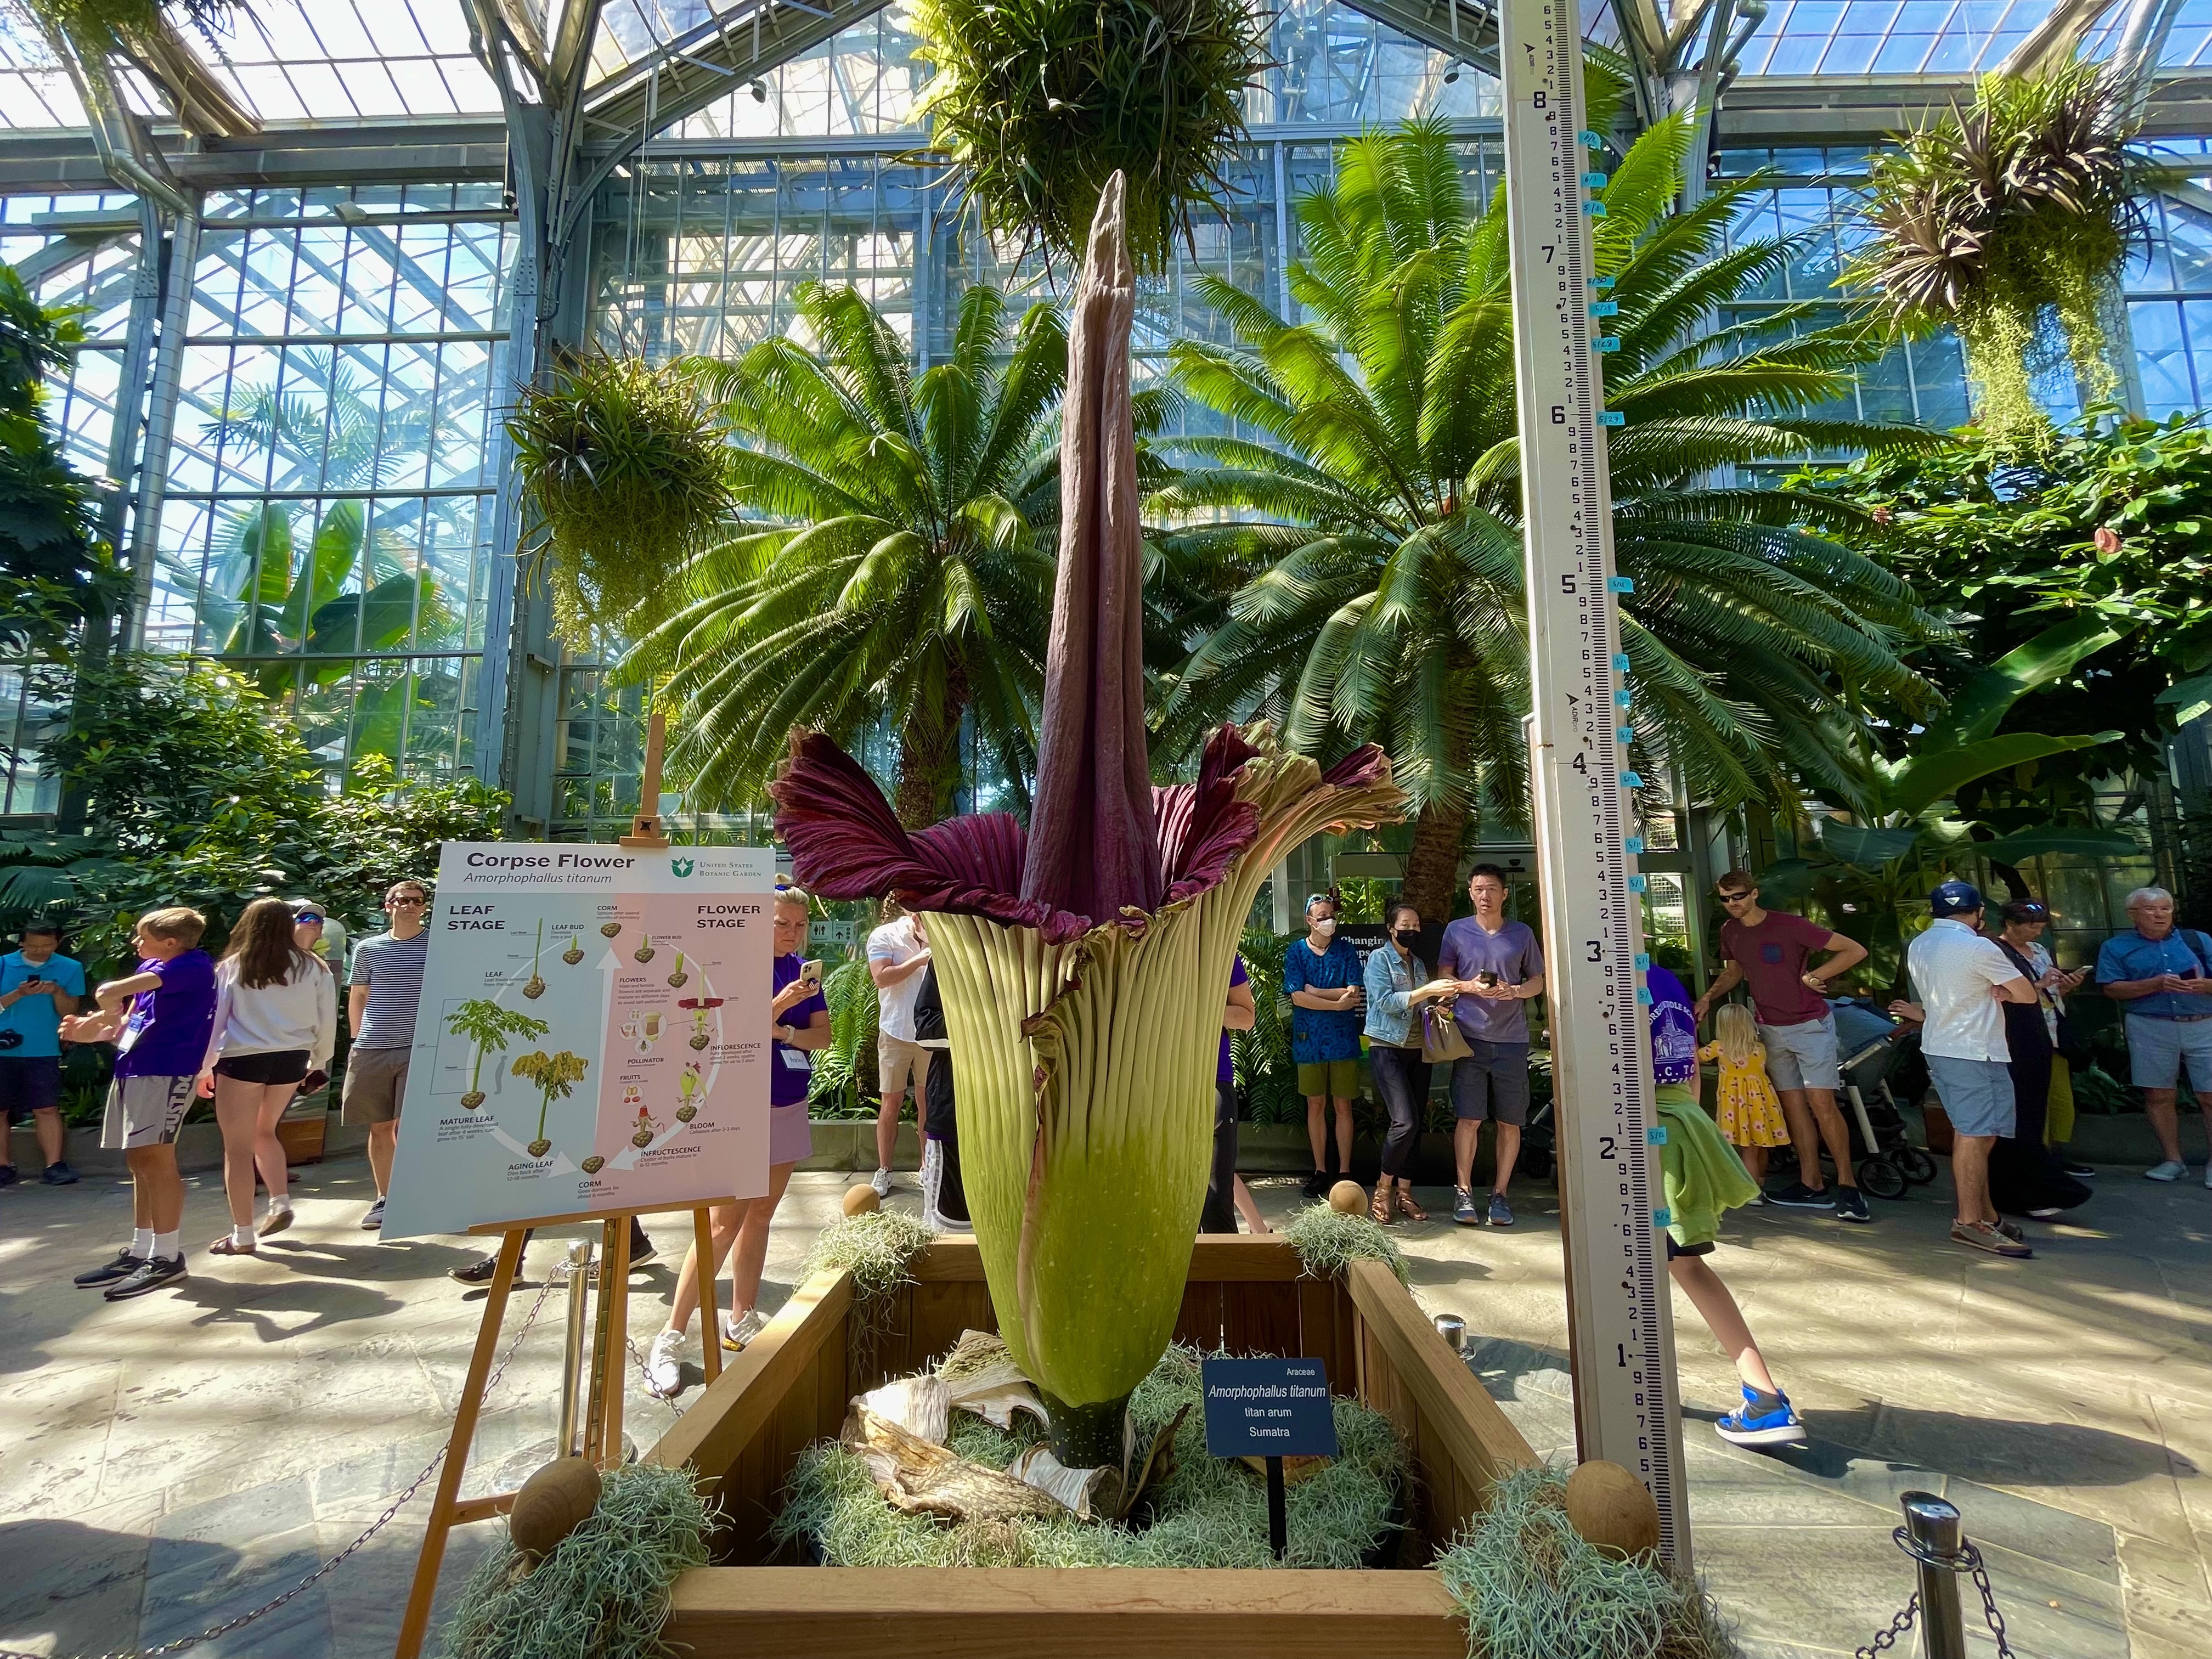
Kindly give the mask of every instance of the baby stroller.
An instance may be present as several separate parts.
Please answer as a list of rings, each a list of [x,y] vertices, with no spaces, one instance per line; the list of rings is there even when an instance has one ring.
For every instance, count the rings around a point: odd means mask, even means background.
[[[1931,1183],[1938,1170],[1933,1158],[1923,1149],[1913,1146],[1887,1079],[1917,1050],[1918,1032],[1897,1033],[1893,1026],[1892,1035],[1875,1037],[1840,1060],[1841,1082],[1848,1101],[1857,1182],[1863,1191],[1886,1200],[1902,1199],[1909,1186]]]

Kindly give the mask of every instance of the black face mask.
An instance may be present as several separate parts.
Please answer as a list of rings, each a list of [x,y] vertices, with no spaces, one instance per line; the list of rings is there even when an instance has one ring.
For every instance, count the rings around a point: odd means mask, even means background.
[[[1413,948],[1418,945],[1419,938],[1419,931],[1414,929],[1400,929],[1394,933],[1393,937],[1398,945],[1409,950]]]

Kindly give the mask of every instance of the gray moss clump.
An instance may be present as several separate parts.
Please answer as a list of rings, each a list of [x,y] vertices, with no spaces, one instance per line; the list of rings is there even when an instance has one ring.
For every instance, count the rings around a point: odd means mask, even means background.
[[[1364,1214],[1345,1215],[1323,1202],[1301,1210],[1281,1231],[1281,1235],[1298,1254],[1310,1276],[1319,1278],[1341,1278],[1353,1259],[1370,1259],[1386,1266],[1402,1285],[1410,1282],[1407,1267],[1399,1247],[1383,1229]]]
[[[908,1280],[911,1262],[935,1237],[921,1218],[907,1212],[884,1209],[842,1219],[825,1229],[803,1261],[800,1280],[823,1271],[850,1270],[856,1297],[866,1300],[884,1297]]]
[[[1193,1407],[1176,1434],[1175,1470],[1152,1497],[1152,1523],[1142,1529],[1067,1519],[955,1524],[896,1512],[879,1495],[861,1461],[832,1443],[817,1443],[800,1454],[775,1530],[779,1540],[808,1539],[828,1565],[845,1566],[1268,1567],[1277,1565],[1270,1551],[1264,1478],[1241,1462],[1213,1459],[1206,1450],[1197,1352],[1172,1347],[1133,1395],[1130,1410],[1141,1435],[1159,1431],[1188,1403]],[[1317,1472],[1291,1486],[1287,1496],[1289,1553],[1283,1566],[1354,1569],[1401,1523],[1394,1514],[1408,1474],[1406,1452],[1388,1418],[1358,1401],[1339,1399],[1333,1402],[1340,1455]],[[967,1413],[955,1413],[949,1443],[960,1455],[999,1468],[1041,1436],[1030,1419],[1018,1416],[1013,1432],[1000,1431]]]
[[[1493,1486],[1491,1507],[1437,1556],[1437,1567],[1468,1620],[1470,1655],[1480,1659],[1730,1659],[1737,1652],[1698,1584],[1648,1561],[1610,1558],[1579,1535],[1565,1510],[1565,1474],[1556,1469],[1536,1468],[1515,1471]]]
[[[662,1639],[672,1583],[683,1570],[708,1565],[711,1510],[696,1492],[694,1471],[636,1463],[607,1472],[595,1510],[532,1571],[510,1541],[503,1538],[471,1576],[445,1637],[447,1659],[674,1659],[677,1650]]]

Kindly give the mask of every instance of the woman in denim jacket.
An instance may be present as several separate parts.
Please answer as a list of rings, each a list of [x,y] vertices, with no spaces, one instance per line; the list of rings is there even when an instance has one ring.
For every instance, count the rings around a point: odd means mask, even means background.
[[[1425,1002],[1449,1000],[1457,989],[1452,980],[1430,980],[1428,967],[1413,953],[1422,924],[1417,908],[1403,899],[1390,902],[1384,913],[1391,943],[1370,953],[1364,969],[1367,1012],[1364,1028],[1376,1090],[1389,1113],[1389,1127],[1370,1212],[1376,1223],[1388,1224],[1397,1213],[1419,1222],[1430,1218],[1413,1200],[1411,1170],[1418,1142],[1421,1109],[1429,1092],[1431,1066],[1424,1059],[1419,1007]]]

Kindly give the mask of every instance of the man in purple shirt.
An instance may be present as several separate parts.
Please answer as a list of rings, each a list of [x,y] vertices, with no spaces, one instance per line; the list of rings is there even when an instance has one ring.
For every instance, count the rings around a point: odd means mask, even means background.
[[[103,1286],[108,1301],[135,1297],[186,1277],[180,1238],[184,1189],[175,1159],[174,1141],[190,1104],[211,1032],[216,999],[214,962],[196,947],[205,929],[205,918],[190,908],[177,907],[152,911],[140,919],[132,936],[141,958],[133,975],[97,987],[98,1012],[64,1021],[60,1035],[70,1042],[114,1042],[118,1048],[100,1139],[104,1149],[123,1151],[133,1180],[133,1239],[110,1261],[75,1277],[79,1287]]]
[[[1714,891],[1728,915],[1719,935],[1723,969],[1693,1008],[1698,1019],[1739,983],[1747,983],[1771,1079],[1778,1093],[1801,1169],[1798,1181],[1765,1195],[1769,1203],[1785,1207],[1832,1210],[1839,1219],[1863,1224],[1871,1220],[1851,1164],[1849,1130],[1835,1101],[1840,1079],[1835,1023],[1826,999],[1829,984],[1866,960],[1868,951],[1859,942],[1790,913],[1762,909],[1757,883],[1745,872],[1731,870],[1719,878]],[[1820,1160],[1823,1141],[1838,1170],[1838,1191],[1828,1193]],[[1809,958],[1815,951],[1830,953],[1819,969],[1811,968]]]
[[[1471,871],[1468,891],[1475,914],[1452,921],[1443,930],[1437,973],[1459,983],[1454,1016],[1473,1053],[1453,1062],[1450,1089],[1455,1111],[1455,1220],[1462,1224],[1512,1225],[1515,1218],[1506,1196],[1529,1106],[1529,1036],[1525,1005],[1544,988],[1544,957],[1533,929],[1504,915],[1509,890],[1505,872],[1495,864],[1482,863]],[[1476,1208],[1472,1192],[1472,1171],[1484,1118],[1495,1121],[1493,1182],[1486,1212]]]

